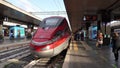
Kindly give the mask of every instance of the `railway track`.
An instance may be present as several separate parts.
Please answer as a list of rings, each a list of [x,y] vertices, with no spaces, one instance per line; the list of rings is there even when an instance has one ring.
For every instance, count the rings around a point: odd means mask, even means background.
[[[8,47],[10,48],[6,47],[6,49],[4,46],[4,49],[0,50],[0,62],[2,62],[6,61],[10,59],[19,59],[29,55],[30,54],[30,50],[28,44],[21,44],[21,45],[13,47]]]
[[[34,57],[31,55],[30,50],[28,44],[24,44],[17,46],[10,48],[12,47],[8,48],[3,49],[5,50],[0,50],[0,63],[5,62],[11,59],[16,59],[20,60],[16,63],[17,62],[13,63],[10,63],[4,66],[3,68],[17,68],[15,67],[20,68],[61,68],[64,61],[64,60],[66,53],[67,50],[65,50],[58,55],[54,57],[50,58],[42,58],[35,60],[34,61]]]
[[[58,55],[51,58],[39,58],[41,59],[31,61],[30,63],[23,67],[24,68],[61,68],[64,61],[64,60],[67,50],[65,50]]]
[[[8,44],[4,46],[1,46],[0,49],[0,68],[14,68],[12,67],[10,67],[8,66],[12,64],[12,66],[15,66],[13,65],[15,63],[12,63],[17,61],[17,64],[19,60],[25,57],[30,55],[31,53],[30,54],[30,49],[28,45],[29,45],[29,42],[22,42],[24,43],[18,43],[14,44],[14,43],[12,44]],[[28,63],[22,62],[22,64],[26,64]],[[17,67],[22,67],[20,65]],[[21,65],[21,60],[20,63]],[[16,66],[15,68],[17,68]]]

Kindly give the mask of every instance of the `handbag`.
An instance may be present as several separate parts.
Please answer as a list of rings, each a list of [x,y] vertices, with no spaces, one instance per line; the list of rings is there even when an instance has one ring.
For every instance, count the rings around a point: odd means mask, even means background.
[[[100,44],[103,44],[103,40],[98,40],[99,45]]]

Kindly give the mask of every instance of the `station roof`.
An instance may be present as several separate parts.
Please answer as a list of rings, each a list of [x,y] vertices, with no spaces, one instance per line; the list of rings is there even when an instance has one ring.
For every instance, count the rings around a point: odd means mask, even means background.
[[[0,17],[7,17],[11,19],[23,22],[26,24],[33,24],[38,25],[41,21],[41,19],[23,10],[14,6],[11,4],[3,0],[0,0],[0,10],[1,8],[0,13],[1,16]]]
[[[84,25],[85,22],[83,20],[84,15],[93,15],[100,14],[98,13],[102,10],[108,10],[109,11],[110,10],[114,13],[120,14],[119,12],[120,10],[119,11],[120,4],[120,0],[64,0],[65,5],[69,20],[71,24],[72,30],[75,31],[81,27],[84,27],[83,23]]]

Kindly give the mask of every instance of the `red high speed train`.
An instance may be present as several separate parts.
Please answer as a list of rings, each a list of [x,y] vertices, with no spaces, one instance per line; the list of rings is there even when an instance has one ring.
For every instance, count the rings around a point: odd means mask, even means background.
[[[68,23],[64,17],[56,16],[52,16],[54,17],[49,17],[44,19],[40,24],[37,30],[33,36],[31,41],[30,44],[31,50],[33,55],[39,57],[52,57],[59,54],[60,53],[69,46],[69,43],[71,39],[71,33],[70,29],[68,25]]]

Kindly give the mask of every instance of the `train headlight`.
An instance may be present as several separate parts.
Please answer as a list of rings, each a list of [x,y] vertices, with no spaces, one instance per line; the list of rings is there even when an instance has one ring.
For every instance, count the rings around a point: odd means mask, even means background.
[[[50,48],[50,46],[47,46],[41,49],[42,50],[49,50]]]

